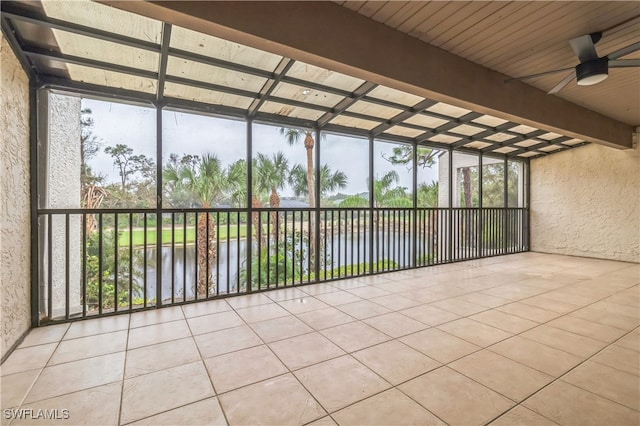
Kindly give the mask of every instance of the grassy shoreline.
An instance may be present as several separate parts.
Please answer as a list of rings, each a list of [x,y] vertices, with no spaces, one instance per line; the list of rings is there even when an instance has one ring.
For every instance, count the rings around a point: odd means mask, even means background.
[[[119,232],[118,245],[122,247],[127,246],[131,243],[133,247],[139,247],[144,246],[144,239],[145,235],[144,228],[133,228],[131,235],[128,229]],[[247,234],[247,225],[229,225],[229,230],[226,225],[220,225],[217,229],[216,236],[221,240],[241,238],[246,238]],[[182,225],[176,225],[172,239],[172,231],[171,227],[163,227],[161,237],[162,244],[185,244],[185,233]],[[147,228],[146,237],[146,241],[147,245],[154,245],[157,241],[157,232],[156,228]],[[186,244],[191,244],[195,243],[196,233],[195,225],[186,227]]]

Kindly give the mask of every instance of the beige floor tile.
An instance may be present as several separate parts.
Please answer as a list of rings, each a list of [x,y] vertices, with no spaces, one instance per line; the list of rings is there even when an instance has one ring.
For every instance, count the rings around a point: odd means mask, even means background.
[[[133,426],[164,426],[187,425],[218,426],[227,425],[226,421],[217,397],[213,397],[187,405],[146,418],[129,424]]]
[[[232,309],[230,305],[224,300],[213,300],[207,301],[186,304],[181,307],[186,318],[190,318],[200,316],[224,312],[228,311]]]
[[[339,411],[332,415],[341,426],[354,425],[375,425],[384,426],[393,425],[397,426],[404,425],[446,425],[441,420],[402,393],[395,389],[391,389],[371,397]]]
[[[0,381],[0,406],[3,408],[18,407],[24,399],[33,384],[40,373],[42,369],[36,369],[5,376],[4,375]]]
[[[185,318],[182,310],[180,306],[175,306],[158,309],[149,310],[142,312],[134,313],[130,315],[130,328],[140,327],[172,321],[181,320]]]
[[[359,297],[345,291],[339,291],[335,292],[322,294],[315,296],[315,297],[328,305],[335,306],[343,305],[349,303],[355,302],[363,300],[363,299]]]
[[[640,421],[640,413],[564,382],[559,381],[552,384],[524,402],[525,406],[561,425],[582,425],[586,426],[621,425],[637,425]]]
[[[509,303],[509,300],[498,297],[485,294],[477,292],[461,295],[454,298],[460,300],[473,304],[483,306],[487,308],[493,308],[504,305]]]
[[[245,325],[209,333],[198,335],[194,337],[196,343],[203,358],[208,358],[263,344],[262,340],[258,337],[252,329]]]
[[[553,327],[542,325],[521,334],[526,338],[584,358],[592,355],[604,347],[606,343],[593,339]]]
[[[359,277],[357,278],[348,278],[335,281],[331,281],[331,285],[341,290],[348,290],[369,285],[375,284],[374,282],[368,283],[366,281],[368,277]],[[358,278],[363,278],[362,280]]]
[[[365,299],[370,299],[385,296],[392,294],[390,292],[382,289],[375,286],[364,286],[362,287],[353,288],[346,291],[358,297]]]
[[[355,402],[377,393],[390,387],[390,385],[373,372],[348,355],[298,370],[294,373],[300,381],[312,394],[329,413],[345,407]]]
[[[53,365],[76,360],[117,352],[124,351],[127,343],[128,331],[124,330],[115,332],[62,341],[58,346],[50,360],[48,365]]]
[[[283,301],[279,302],[279,305],[288,311],[293,314],[298,314],[325,308],[328,308],[329,306],[317,299],[311,296],[304,294],[304,297]]]
[[[524,365],[489,351],[484,350],[469,355],[450,364],[448,366],[463,374],[515,401],[520,401],[552,381],[554,378]]]
[[[428,326],[420,322],[396,312],[385,314],[363,320],[363,322],[392,337],[397,338],[406,335],[428,328]]]
[[[396,385],[423,374],[440,366],[440,363],[396,340],[392,340],[351,354],[358,360],[377,373],[392,384]]]
[[[571,313],[571,316],[606,325],[622,329],[628,331],[633,329],[639,325],[640,321],[636,318],[635,318],[619,314],[616,310],[611,310],[610,306],[612,304],[603,306],[594,304]],[[615,306],[623,306],[621,305],[614,305]]]
[[[52,366],[44,369],[26,398],[26,402],[33,402],[58,396],[122,380],[124,368],[125,352],[120,352]]]
[[[282,362],[291,370],[294,370],[344,355],[345,352],[319,333],[315,332],[275,342],[269,345]]]
[[[515,284],[509,284],[484,290],[481,293],[513,301],[516,301],[530,297],[546,292],[548,290],[542,288],[527,286],[520,283]]]
[[[306,285],[298,288],[308,294],[313,296],[327,293],[336,292],[341,290],[329,283],[321,283],[319,284]]]
[[[293,315],[287,315],[289,316],[253,323],[252,322],[251,327],[260,337],[266,343],[268,343],[303,334],[313,331],[310,327]]]
[[[244,295],[230,298],[226,299],[227,303],[233,308],[236,309],[265,304],[269,304],[274,302],[263,293],[258,293],[256,294]]]
[[[466,301],[455,299],[447,299],[431,303],[430,305],[462,316],[466,316],[474,314],[483,311],[487,310],[487,308],[483,306],[472,303],[464,302]]]
[[[128,343],[128,350],[140,347],[164,342],[188,337],[192,336],[185,320],[179,320],[170,322],[141,327],[129,330]]]
[[[304,424],[325,416],[326,412],[290,373],[238,389],[220,396],[220,401],[223,408],[231,425],[271,425],[275,426]]]
[[[264,294],[274,302],[280,302],[288,300],[306,298],[310,296],[301,289],[295,288],[284,288],[267,292]]]
[[[326,416],[307,424],[307,426],[337,426],[337,424],[330,416]]]
[[[544,295],[540,295],[521,300],[520,302],[524,304],[533,306],[561,314],[566,314],[572,311],[579,309],[580,305],[560,301],[549,298]]]
[[[415,300],[421,303],[430,303],[441,300],[446,299],[446,296],[438,295],[428,289],[430,288],[423,288],[419,289],[415,289],[411,290],[401,293],[401,296]]]
[[[391,277],[392,274],[386,273],[381,274],[367,276],[363,276],[355,278],[355,280],[364,283],[368,285],[375,285],[382,284],[394,281]]]
[[[487,422],[511,407],[514,403],[495,392],[479,384],[447,367],[442,367],[399,386],[400,390],[418,402],[428,410],[449,424],[464,425],[479,425]]]
[[[138,420],[200,400],[215,395],[202,361],[183,365],[128,379],[124,381],[121,415],[121,423],[126,423]]]
[[[496,310],[492,310],[479,313],[471,316],[470,319],[480,322],[511,333],[520,333],[539,325],[538,323],[533,321],[522,318]]]
[[[490,350],[513,360],[555,377],[558,377],[581,362],[583,358],[568,353],[534,341],[519,336],[515,336],[488,348]]]
[[[420,305],[422,302],[417,301],[397,294],[393,294],[384,296],[380,297],[372,298],[369,300],[393,311],[404,309]]]
[[[488,325],[466,318],[463,318],[438,326],[439,329],[475,344],[479,346],[485,347],[512,336],[512,334]]]
[[[53,425],[85,425],[89,426],[98,425],[117,425],[120,406],[122,383],[117,382],[45,400],[25,405],[21,408],[35,410],[48,408],[58,410],[57,415],[63,419],[45,422],[41,419],[34,419],[30,421],[15,421],[10,424],[15,425],[31,424],[36,425],[48,424]],[[63,410],[68,410],[68,419],[64,419],[64,414]]]
[[[242,350],[235,352],[206,359],[205,364],[209,372],[216,391],[219,394],[225,392],[282,374],[286,373],[287,369],[269,349],[268,347],[263,345]]]
[[[613,345],[606,348],[592,358],[593,361],[618,369],[637,376],[640,376],[640,353],[617,345]]]
[[[391,338],[372,327],[361,322],[353,322],[320,331],[322,334],[347,352],[351,352],[365,348],[391,339]]]
[[[247,323],[250,323],[262,321],[290,315],[287,311],[272,301],[271,303],[247,307],[245,308],[236,309],[237,314],[241,316]],[[233,325],[239,325],[238,323]]]
[[[633,350],[640,353],[640,333],[630,333],[615,342],[615,345],[623,347],[627,349]]]
[[[320,330],[355,321],[356,319],[332,307],[328,307],[320,310],[302,313],[297,315],[297,317],[316,330]]]
[[[447,363],[476,351],[480,349],[480,347],[437,329],[431,329],[425,330],[400,338],[399,340],[417,350],[442,363]]]
[[[364,319],[390,312],[390,310],[378,304],[368,300],[363,300],[354,302],[338,306],[338,309],[357,319]]]
[[[460,318],[459,315],[440,309],[430,305],[422,305],[402,310],[400,313],[431,326],[435,326]]]
[[[547,324],[553,327],[558,328],[577,334],[609,343],[619,338],[626,333],[624,330],[575,317],[567,315],[551,321]]]
[[[127,351],[125,374],[125,378],[128,378],[186,364],[200,360],[200,355],[192,337],[181,339],[143,347]]]
[[[58,342],[63,338],[69,327],[69,324],[59,324],[35,328],[31,329],[27,335],[17,348],[24,348],[32,346]]]
[[[46,344],[14,350],[12,354],[5,360],[0,369],[2,376],[13,374],[30,370],[44,368],[57,346],[57,343],[49,343],[51,344]]]
[[[541,323],[549,321],[562,315],[556,312],[525,304],[520,302],[515,302],[510,304],[498,307],[496,310],[503,312],[526,319],[527,319]]]
[[[517,406],[501,416],[489,425],[493,426],[556,426],[557,424],[546,418],[522,406]]]
[[[232,311],[227,311],[218,313],[195,317],[187,319],[189,327],[194,336],[197,335],[239,326],[244,324],[239,315]]]
[[[640,409],[640,378],[636,375],[630,374],[608,366],[594,362],[588,361],[570,372],[566,375],[562,377],[562,380],[603,397],[624,405],[637,411]]]
[[[598,300],[598,297],[589,296],[572,293],[564,291],[564,289],[560,289],[544,293],[544,297],[548,299],[552,299],[560,302],[567,303],[580,306],[580,307],[588,305]]]
[[[124,314],[114,316],[74,322],[70,326],[68,330],[64,336],[64,340],[72,339],[94,335],[114,332],[117,331],[129,329],[129,315]]]

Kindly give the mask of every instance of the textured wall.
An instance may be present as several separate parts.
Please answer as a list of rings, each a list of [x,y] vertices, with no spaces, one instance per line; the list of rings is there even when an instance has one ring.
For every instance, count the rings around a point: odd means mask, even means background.
[[[531,249],[535,251],[640,262],[640,149],[623,151],[592,144],[587,146],[537,159],[531,161]]]
[[[0,47],[0,101],[2,106],[0,110],[0,201],[0,283],[1,355],[4,356],[11,346],[30,328],[30,242],[29,165],[29,96],[28,79],[3,36]]]
[[[55,94],[48,94],[48,137],[47,142],[48,162],[45,189],[48,208],[62,209],[80,208],[81,192],[80,170],[81,166],[80,141],[81,133],[80,119],[81,98]],[[53,297],[52,306],[54,315],[63,314],[65,309],[66,261],[69,265],[70,309],[71,313],[81,311],[80,295],[81,291],[81,218],[78,214],[70,216],[69,225],[69,255],[68,260],[65,251],[65,215],[55,215],[52,221],[52,273]]]

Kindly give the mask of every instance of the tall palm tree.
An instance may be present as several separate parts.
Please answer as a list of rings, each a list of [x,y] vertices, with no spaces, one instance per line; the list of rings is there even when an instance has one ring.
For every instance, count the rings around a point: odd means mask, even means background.
[[[310,207],[315,207],[315,192],[313,158],[313,151],[315,143],[314,139],[310,131],[290,128],[280,128],[280,132],[285,138],[286,142],[290,145],[294,145],[298,143],[304,135],[304,147],[306,151],[306,155],[307,163],[306,167],[307,179],[307,193]]]
[[[332,171],[328,164],[324,164],[320,170],[320,192],[322,197],[326,194],[346,187],[347,183],[347,177],[345,173],[338,170]],[[304,195],[308,195],[308,179],[307,174],[302,164],[296,164],[291,170],[289,176],[289,182],[296,196]]]
[[[181,164],[165,170],[164,177],[165,182],[175,188],[187,192],[195,203],[206,209],[210,208],[222,198],[227,182],[226,175],[218,158],[213,154],[206,153],[191,163]],[[197,230],[197,246],[198,252],[197,267],[197,293],[199,297],[206,296],[208,290],[215,292],[211,271],[217,254],[217,248],[215,244],[215,235],[217,226],[212,215],[206,212],[202,212],[198,215]]]
[[[252,205],[257,204],[260,208],[258,194],[270,191],[269,200],[269,207],[273,209],[279,208],[280,204],[280,198],[277,190],[284,188],[289,174],[289,167],[288,160],[283,152],[278,151],[270,157],[262,153],[258,153],[253,166],[254,187]],[[274,238],[276,237],[279,230],[278,211],[271,211],[271,220]]]
[[[306,151],[306,159],[307,164],[306,168],[307,176],[307,193],[309,201],[309,208],[315,208],[315,186],[313,160],[313,151],[315,143],[311,131],[289,128],[280,128],[280,133],[282,134],[289,145],[294,145],[304,137],[304,147]],[[309,255],[311,260],[311,270],[315,269],[315,258],[314,253],[316,241],[315,228],[315,216],[311,214],[309,226],[309,233],[310,251]]]

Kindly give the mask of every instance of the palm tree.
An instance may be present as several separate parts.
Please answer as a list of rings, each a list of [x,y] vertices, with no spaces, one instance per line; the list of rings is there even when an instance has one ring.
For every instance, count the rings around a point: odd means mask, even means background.
[[[295,145],[302,137],[304,134],[304,147],[306,151],[307,163],[306,169],[307,177],[307,193],[309,200],[309,206],[313,208],[315,205],[315,192],[314,179],[313,156],[313,151],[315,142],[310,131],[290,128],[280,128],[280,133],[282,134],[289,145]]]
[[[347,177],[345,173],[341,171],[332,171],[328,164],[324,164],[320,170],[320,192],[323,197],[326,193],[333,192],[339,189],[345,188],[347,184]],[[289,176],[289,182],[296,196],[304,195],[308,195],[308,176],[302,164],[296,164],[291,170]]]
[[[203,208],[207,209],[219,202],[224,193],[227,180],[218,158],[213,154],[207,153],[190,163],[180,164],[165,170],[164,181],[174,188],[187,192],[193,201]],[[212,214],[202,211],[198,216],[197,229],[197,246],[198,254],[197,265],[197,293],[199,297],[206,296],[208,289],[215,291],[214,285],[211,273],[214,261],[217,255],[217,249],[215,242],[216,225]]]
[[[315,208],[315,187],[313,161],[313,151],[315,142],[311,132],[312,131],[289,128],[280,128],[280,133],[282,134],[289,145],[294,145],[304,136],[304,147],[306,151],[307,167],[306,165],[307,179],[307,193],[309,201],[309,208]],[[314,269],[314,261],[315,257],[314,254],[316,237],[315,232],[315,216],[311,215],[309,227],[310,231],[309,236],[311,251],[309,254],[312,261],[311,268]]]
[[[262,153],[258,153],[253,166],[254,187],[252,203],[253,207],[260,207],[258,196],[261,193],[270,191],[269,200],[269,207],[273,209],[279,208],[280,204],[280,198],[278,192],[279,189],[283,189],[286,183],[289,172],[289,167],[287,157],[280,151],[269,157]],[[273,228],[274,239],[279,232],[278,211],[271,211],[271,221]],[[255,221],[257,223],[257,217]]]
[[[422,182],[418,187],[417,197],[419,206],[431,208],[432,207],[438,207],[438,191],[439,187],[437,182],[434,181],[428,184]]]

